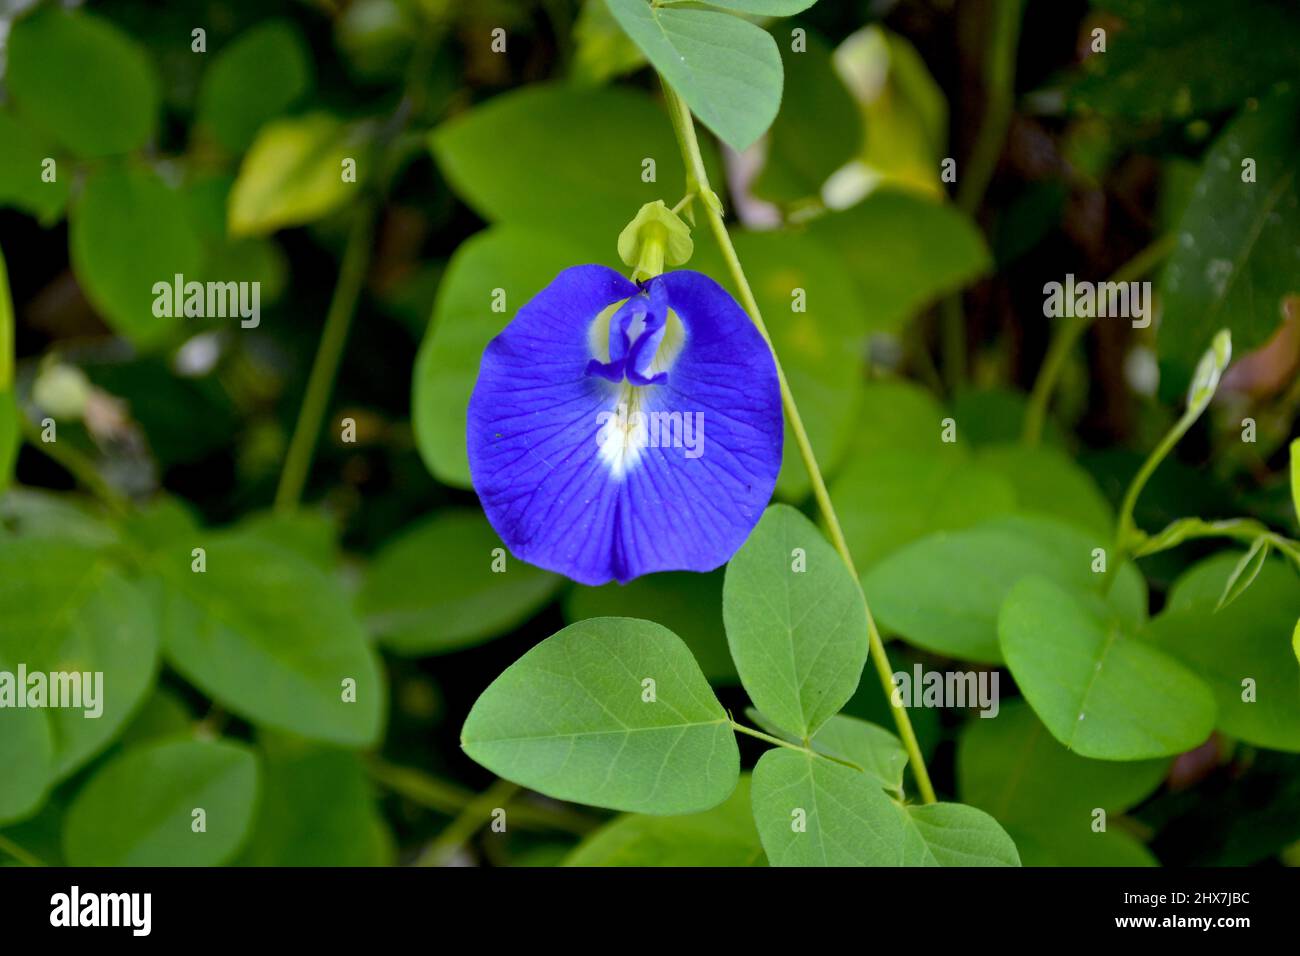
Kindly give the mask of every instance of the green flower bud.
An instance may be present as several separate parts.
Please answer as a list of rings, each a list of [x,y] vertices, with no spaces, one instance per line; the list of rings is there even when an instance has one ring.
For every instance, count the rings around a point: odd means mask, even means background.
[[[639,282],[661,274],[666,266],[679,266],[688,262],[694,249],[689,227],[660,200],[645,204],[619,235],[617,246],[621,261],[634,268],[632,279]]]

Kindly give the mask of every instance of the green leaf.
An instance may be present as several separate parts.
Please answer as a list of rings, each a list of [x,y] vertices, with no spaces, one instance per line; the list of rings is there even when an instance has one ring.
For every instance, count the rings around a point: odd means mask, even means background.
[[[811,748],[815,751],[853,764],[864,773],[878,781],[880,786],[901,795],[908,755],[900,740],[893,734],[873,723],[843,714],[835,714],[819,729],[810,742]],[[760,728],[773,735],[799,745],[800,740],[779,727],[754,708],[747,708],[746,715]]]
[[[47,712],[39,709],[15,709],[8,702],[0,713],[0,766],[5,770],[0,776],[0,825],[26,819],[40,807],[53,780],[55,765],[55,743]],[[0,682],[16,681],[17,664],[6,657],[8,651],[0,655]],[[17,686],[16,693],[25,693],[25,688]]]
[[[0,534],[6,529],[18,537],[67,539],[100,550],[117,544],[121,538],[116,528],[103,520],[102,515],[81,496],[49,492],[15,485],[0,497]]]
[[[1102,0],[1092,5],[1119,19],[1108,22],[1106,53],[1090,56],[1085,61],[1086,74],[1071,93],[1073,107],[1140,122],[1168,120],[1183,121],[1232,107],[1251,95],[1268,89],[1273,83],[1293,77],[1300,62],[1300,16],[1286,3],[1252,3],[1233,10],[1232,29],[1223,30],[1223,5],[1217,0],[1182,0],[1177,5],[1134,0]]]
[[[1016,515],[1003,517],[957,532],[940,532],[918,540],[890,556],[863,576],[863,585],[870,606],[884,629],[896,632],[915,645],[937,653],[983,663],[1001,662],[1002,654],[997,641],[997,619],[1004,598],[1018,581],[1033,574],[1046,576],[1098,610],[1105,604],[1097,592],[1101,576],[1092,572],[1093,548],[1108,546],[1108,540],[1046,517]],[[1119,569],[1109,604],[1126,624],[1135,629],[1145,620],[1147,596],[1143,580],[1131,563]]]
[[[336,521],[323,511],[300,509],[290,513],[271,511],[256,512],[241,519],[237,526],[238,531],[243,535],[294,553],[324,571],[332,571],[338,564]]]
[[[862,388],[862,361],[866,330],[860,318],[866,305],[860,291],[838,266],[832,253],[806,234],[770,231],[737,233],[733,238],[737,253],[751,277],[752,290],[765,319],[821,468],[832,470],[843,458],[853,434],[856,407]],[[776,492],[793,501],[807,496],[812,485],[793,437],[785,442]],[[692,266],[716,277],[729,274],[719,258],[714,265],[712,243]]]
[[[826,759],[787,749],[770,749],[761,756],[753,772],[752,791],[753,813],[764,849],[772,866],[901,866],[904,845],[909,836],[903,812],[880,788],[877,781],[865,774]]]
[[[43,136],[19,118],[5,112],[0,112],[0,142],[6,145],[0,156],[0,205],[16,207],[36,217],[46,224],[51,223],[62,213],[68,198],[70,177],[66,168],[62,176],[57,175],[53,182],[45,182],[42,177],[44,160],[48,158],[55,159],[54,149]]]
[[[563,861],[564,866],[591,867],[678,867],[683,866],[746,867],[767,865],[751,810],[749,775],[742,775],[732,795],[717,807],[697,813],[678,816],[658,816],[634,814],[620,816],[585,838]]]
[[[130,539],[132,543],[148,551],[152,551],[178,540],[188,540],[200,527],[191,504],[183,499],[161,495],[133,509],[120,520],[120,527],[124,537]]]
[[[1215,609],[1217,611],[1233,603],[1255,580],[1269,557],[1269,540],[1264,537],[1258,537],[1243,555],[1230,573]]]
[[[673,202],[685,192],[685,176],[668,117],[648,95],[625,89],[580,89],[536,84],[497,97],[437,127],[430,140],[439,167],[454,190],[486,220],[542,227],[548,232],[591,237],[610,246],[606,256],[613,256],[613,240],[635,210],[660,198]],[[643,181],[645,160],[654,160],[655,181]],[[538,189],[536,179],[544,169],[547,187]]]
[[[417,357],[413,383],[412,416],[418,449],[427,467],[440,482],[455,487],[472,488],[466,445],[466,417],[469,398],[478,374],[481,356],[489,341],[503,329],[519,307],[551,281],[563,269],[576,263],[606,261],[616,253],[611,240],[604,259],[589,246],[547,232],[514,226],[495,226],[470,238],[458,247],[440,284],[430,324]],[[495,289],[504,293],[506,312],[494,312],[492,306]]]
[[[1028,396],[1011,388],[995,387],[962,390],[952,399],[951,414],[957,424],[958,438],[976,446],[996,444],[1015,444],[1021,440],[1028,406]],[[1055,420],[1050,418],[1045,422],[1043,441],[1047,444],[1060,446],[1063,442],[1062,430]]]
[[[858,152],[863,138],[863,123],[858,107],[836,71],[831,49],[818,35],[809,32],[806,51],[782,50],[785,72],[785,88],[781,108],[771,128],[762,170],[751,187],[755,195],[780,204],[819,196],[826,180]]]
[[[384,841],[376,839],[383,827],[365,769],[357,755],[344,751],[306,746],[298,743],[277,741],[267,746],[263,767],[264,791],[246,848],[237,863],[243,866],[309,867],[330,866],[378,866],[391,864]]]
[[[114,739],[153,684],[157,672],[158,634],[154,614],[144,593],[116,569],[101,550],[72,540],[57,538],[0,538],[0,657],[14,665],[25,664],[28,673],[82,673],[83,706],[46,709],[54,735],[56,778],[66,778]],[[86,685],[86,673],[103,675]],[[99,717],[86,717],[86,713],[103,708]]]
[[[277,120],[264,124],[245,156],[228,201],[229,233],[234,237],[264,235],[281,228],[314,222],[339,209],[356,195],[366,172],[369,147],[357,131],[330,114],[317,113]],[[343,181],[343,162],[348,158],[356,161],[358,182]]]
[[[766,31],[738,17],[712,10],[648,4],[645,0],[605,0],[615,18],[669,85],[678,92],[699,120],[735,150],[745,150],[770,127],[780,105],[783,81],[781,58],[775,42]]]
[[[1292,501],[1298,523],[1300,521],[1300,438],[1295,438],[1290,445],[1290,484]]]
[[[380,551],[368,569],[357,603],[368,630],[398,653],[416,655],[450,652],[510,631],[546,605],[561,586],[562,578],[507,556],[502,543],[480,511],[447,510],[411,528]]]
[[[1175,582],[1164,612],[1153,620],[1144,636],[1151,644],[1181,661],[1207,683],[1218,705],[1217,726],[1226,734],[1257,746],[1300,753],[1300,665],[1287,640],[1300,616],[1300,590],[1294,572],[1275,557],[1261,564],[1254,585],[1230,605],[1216,612],[1216,604],[1237,562],[1235,554],[1226,551],[1198,563]],[[1245,680],[1253,681],[1253,700],[1246,693]]]
[[[817,0],[699,0],[704,4],[711,7],[759,16],[787,17],[807,10],[815,4]],[[693,2],[693,0],[660,0],[666,6],[679,2]]]
[[[162,581],[162,627],[166,658],[183,676],[236,713],[256,723],[297,733],[312,739],[354,746],[368,746],[378,738],[384,707],[384,690],[377,661],[366,643],[364,631],[334,579],[297,554],[250,534],[205,532],[200,537],[157,553],[152,562]],[[193,571],[191,547],[204,547],[206,570],[200,574]],[[345,700],[345,681],[355,681],[355,701]]]
[[[955,446],[942,445],[937,430],[930,436],[931,446],[927,451],[885,451],[870,458],[854,457],[831,485],[831,497],[836,502],[842,528],[858,569],[865,571],[909,543],[935,532],[959,530],[1013,510],[1017,500],[1011,483],[1005,477],[974,462]]]
[[[73,13],[47,5],[14,24],[8,42],[7,89],[23,115],[71,151],[85,157],[102,157],[131,151],[145,145],[156,133],[160,99],[159,81],[147,57],[135,42],[106,20],[85,12]]]
[[[144,744],[188,734],[193,730],[194,718],[176,692],[160,685],[134,715],[122,734],[118,744],[124,748],[132,748]]]
[[[691,813],[718,805],[734,790],[739,772],[739,756],[730,722],[681,639],[656,623],[626,618],[606,618],[572,624],[533,648],[501,674],[476,701],[462,729],[462,746],[469,756],[495,773],[548,796],[622,810],[658,814]]]
[[[1093,831],[1090,819],[1082,822],[1072,821],[1036,826],[1032,828],[1010,827],[1009,831],[1016,843],[1024,865],[1028,867],[1156,867],[1160,863],[1144,845],[1127,832],[1114,825],[1101,832]]]
[[[714,684],[737,684],[739,679],[726,642],[722,611],[723,570],[708,573],[672,572],[646,575],[624,584],[614,582],[598,587],[575,585],[568,591],[564,604],[564,614],[567,624],[591,618],[623,615],[655,620],[679,635],[686,644],[706,677]]]
[[[154,172],[139,165],[105,165],[90,175],[70,212],[70,257],[75,274],[91,302],[112,328],[140,346],[155,345],[177,326],[176,317],[155,315],[155,283],[172,283],[176,274],[193,277],[201,265],[202,247],[194,231],[181,193],[165,184]]]
[[[1300,164],[1300,97],[1294,94],[1273,96],[1243,110],[1207,151],[1199,181],[1177,227],[1178,242],[1162,274],[1160,288],[1164,308],[1157,341],[1161,355],[1183,371],[1181,381],[1218,329],[1228,328],[1238,349],[1245,353],[1267,342],[1283,319],[1282,300],[1300,291],[1291,265],[1300,237],[1300,201],[1296,179]],[[1254,181],[1244,182],[1243,161],[1253,159]]]
[[[859,282],[864,305],[862,316],[871,331],[898,332],[912,316],[936,300],[963,287],[989,270],[992,260],[982,237],[972,222],[952,206],[896,189],[878,189],[850,209],[821,216],[809,223],[808,232],[838,254],[842,268]]]
[[[5,259],[0,249],[0,495],[4,494],[10,484],[21,439],[21,413],[13,388],[14,382],[14,313]]]
[[[979,866],[1020,866],[1020,858],[1014,842],[994,818],[974,807],[952,803],[937,803],[926,805],[913,805],[897,808],[903,819],[906,831],[902,862],[903,866]]]
[[[947,190],[940,180],[940,158],[945,156],[949,124],[947,101],[924,59],[907,39],[874,23],[850,34],[835,50],[835,67],[848,83],[868,135],[861,142],[855,162],[840,172],[822,192],[829,206],[841,208],[880,185],[898,187],[934,199],[943,199]]]
[[[1204,682],[1168,655],[1123,633],[1120,623],[1107,619],[1050,580],[1036,576],[1020,581],[1006,598],[999,620],[1000,645],[1012,675],[1035,712],[1059,742],[1082,756],[1110,760],[1138,760],[1175,754],[1200,746],[1214,728],[1215,702]]]
[[[868,653],[866,611],[860,589],[838,554],[805,516],[785,504],[769,507],[745,543],[728,564],[723,592],[723,612],[729,646],[743,685],[756,706],[778,726],[806,741],[849,700],[856,688]]]
[[[268,20],[248,30],[219,52],[204,75],[199,93],[197,121],[210,127],[219,142],[232,152],[241,153],[251,144],[258,129],[267,121],[283,113],[311,88],[312,69],[308,51],[297,27],[289,20]]]
[[[1054,517],[1094,534],[1109,535],[1114,524],[1112,508],[1092,477],[1064,452],[1052,446],[1008,444],[987,446],[980,449],[976,461],[984,468],[995,472],[1011,483],[1015,491],[1017,512]]]
[[[957,786],[963,801],[989,812],[1008,828],[1067,825],[1086,829],[1091,826],[1093,809],[1101,808],[1115,815],[1141,802],[1159,786],[1169,766],[1169,760],[1126,762],[1090,760],[1072,752],[1056,741],[1023,699],[1004,701],[997,718],[968,720],[962,728],[957,751]]]
[[[932,452],[941,437],[946,410],[932,394],[914,383],[901,379],[876,379],[864,383],[857,416],[860,427],[854,430],[846,459],[869,458],[883,453],[899,451]],[[955,450],[965,448],[959,429],[955,449],[945,444],[944,449]]]
[[[64,846],[69,864],[76,866],[214,866],[230,861],[246,838],[254,815],[259,786],[257,757],[246,746],[224,741],[165,741],[126,752],[101,768],[85,785],[70,808],[65,821]],[[195,832],[193,811],[204,810],[206,831]]]

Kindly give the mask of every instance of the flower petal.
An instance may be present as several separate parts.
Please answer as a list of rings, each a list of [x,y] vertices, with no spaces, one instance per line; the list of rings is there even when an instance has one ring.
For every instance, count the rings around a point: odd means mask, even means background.
[[[628,382],[589,373],[591,325],[603,310],[642,291],[618,273],[597,265],[566,269],[528,304],[487,348],[469,408],[468,443],[471,474],[490,522],[516,557],[591,585],[667,570],[709,571],[726,562],[745,540],[769,500],[781,462],[782,423],[779,387],[769,347],[737,304],[717,283],[695,272],[672,272],[645,283],[651,303],[666,303],[680,322],[685,336],[667,372],[645,377],[662,336],[659,329],[636,354],[627,354]],[[652,424],[638,439],[618,421],[620,410],[627,421],[638,411]]]

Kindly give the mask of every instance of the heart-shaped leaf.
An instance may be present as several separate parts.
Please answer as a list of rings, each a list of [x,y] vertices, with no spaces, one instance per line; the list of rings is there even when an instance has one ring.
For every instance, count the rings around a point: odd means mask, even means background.
[[[746,867],[767,865],[751,811],[749,775],[742,775],[731,797],[714,808],[696,813],[677,816],[657,816],[642,814],[623,815],[586,837],[564,860],[564,866],[599,867],[668,867],[679,866]]]
[[[868,653],[866,613],[860,589],[841,558],[806,517],[786,504],[769,507],[744,545],[728,565],[723,593],[723,611],[729,645],[743,685],[754,703],[773,723],[803,740],[811,738],[818,728],[843,707],[855,690]]]
[[[685,192],[685,176],[668,118],[651,96],[628,88],[577,89],[560,85],[533,85],[497,97],[447,121],[435,130],[430,141],[435,160],[453,189],[487,221],[544,228],[547,233],[598,239],[603,248],[644,204]],[[537,174],[545,169],[547,188],[535,188]]]
[[[110,22],[85,11],[71,12],[52,4],[14,22],[8,41],[7,90],[24,114],[72,152],[88,157],[102,157],[125,153],[144,145],[156,134],[161,86],[150,61],[134,41]]]
[[[1267,97],[1247,107],[1225,128],[1206,155],[1199,180],[1177,227],[1178,241],[1161,277],[1162,315],[1158,339],[1159,351],[1181,370],[1176,381],[1186,381],[1187,373],[1218,329],[1230,329],[1237,348],[1247,352],[1270,339],[1283,317],[1282,300],[1299,291],[1292,270],[1280,263],[1289,263],[1300,240],[1298,174],[1300,98],[1293,92]]]
[[[548,602],[560,586],[562,578],[507,556],[500,540],[481,513],[469,511],[443,511],[406,532],[379,552],[368,570],[358,601],[368,629],[399,653],[417,655],[451,651],[512,630]]]
[[[771,866],[896,866],[902,864],[904,843],[910,838],[903,813],[870,776],[822,757],[786,749],[773,749],[764,753],[753,771],[752,794],[754,818]]]
[[[1166,654],[1125,634],[1120,622],[1089,607],[1066,590],[1046,578],[1034,575],[1017,584],[1004,601],[998,627],[1003,654],[1016,682],[1040,719],[1058,741],[1081,756],[1113,760],[1139,760],[1176,754],[1201,745],[1214,727],[1215,702],[1204,682]]]
[[[645,0],[605,0],[621,27],[645,54],[662,77],[678,92],[698,118],[734,150],[745,150],[766,131],[778,113],[784,78],[779,51],[770,34],[748,21],[721,11],[649,3]]]
[[[0,766],[5,770],[0,776],[0,824],[10,823],[24,818],[39,808],[53,780],[55,756],[55,744],[50,723],[44,710],[38,709],[13,709],[12,703],[7,701],[0,721],[3,731],[0,735]],[[0,700],[7,694],[3,684],[8,681],[16,681],[16,665],[0,654]],[[14,686],[9,689],[14,693],[25,693],[27,688]]]
[[[911,643],[928,650],[968,660],[992,663],[1003,660],[997,639],[997,616],[1007,594],[1018,581],[1033,574],[1045,575],[1098,609],[1104,604],[1096,589],[1100,575],[1093,572],[1095,548],[1108,546],[1108,539],[1044,517],[1015,515],[999,518],[962,531],[934,534],[904,547],[864,575],[863,584],[870,605],[884,628],[898,632]],[[1135,630],[1146,617],[1146,590],[1141,577],[1130,563],[1119,569],[1109,603],[1123,621]]]
[[[66,816],[63,839],[67,860],[73,866],[214,866],[231,860],[249,833],[258,797],[258,763],[252,750],[231,741],[164,741],[125,752],[101,768],[80,791]],[[197,827],[201,810],[203,828]]]
[[[65,674],[81,688],[81,706],[50,708],[45,711],[52,727],[55,752],[55,776],[62,780],[114,739],[153,684],[157,669],[159,638],[154,612],[143,590],[117,570],[105,551],[67,538],[0,537],[0,657],[14,665],[24,664],[28,674]]]
[[[1140,802],[1159,786],[1169,765],[1169,760],[1126,762],[1091,760],[1075,754],[1057,742],[1023,699],[1004,701],[996,718],[968,720],[962,729],[957,752],[958,790],[964,802],[985,810],[1009,828],[1045,823],[1090,827],[1094,808],[1120,813]]]
[[[312,222],[336,211],[355,195],[366,175],[369,146],[356,130],[329,114],[318,113],[275,120],[263,126],[246,154],[228,200],[228,220],[231,237],[266,235],[281,228]],[[346,181],[343,176],[345,160],[356,162],[356,181]]]
[[[628,811],[661,814],[691,813],[715,806],[731,795],[739,775],[739,755],[730,721],[683,642],[675,634],[652,622],[623,618],[601,618],[573,624],[540,643],[503,672],[477,699],[462,729],[462,746],[469,756],[497,774],[552,797]]]
[[[914,805],[897,808],[904,821],[906,831],[902,866],[965,866],[1020,866],[1020,858],[1014,842],[993,817],[975,807],[952,803],[936,803],[925,805]]]
[[[153,560],[160,577],[164,649],[170,663],[197,686],[248,720],[315,739],[353,746],[368,746],[378,737],[384,708],[384,690],[378,665],[360,624],[335,580],[302,557],[253,534],[203,532],[197,537],[160,551]],[[197,572],[193,548],[202,546],[205,571]]]
[[[275,19],[260,23],[223,48],[204,74],[198,100],[198,122],[208,126],[221,144],[233,152],[240,153],[250,145],[262,124],[280,114],[295,103],[312,85],[312,69],[310,55],[300,33],[291,21]]]
[[[1016,494],[1008,479],[974,462],[962,450],[941,444],[937,426],[931,435],[933,444],[928,451],[886,451],[869,458],[855,457],[836,478],[831,489],[845,535],[859,570],[863,572],[912,542],[934,532],[960,530],[1014,510]]]
[[[1217,602],[1237,563],[1235,554],[1227,551],[1198,563],[1175,582],[1164,612],[1152,621],[1144,636],[1154,645],[1186,665],[1207,683],[1218,705],[1217,726],[1232,737],[1266,748],[1300,752],[1300,667],[1286,640],[1300,615],[1300,591],[1294,571],[1275,558],[1262,563],[1252,586],[1232,604],[1216,611]]]
[[[172,283],[176,275],[195,280],[202,261],[202,247],[181,193],[164,183],[153,171],[142,167],[108,164],[91,173],[70,212],[70,255],[73,268],[89,299],[114,329],[140,345],[155,345],[175,327],[181,310],[175,302],[171,310],[154,310],[158,301],[153,290],[156,283]]]

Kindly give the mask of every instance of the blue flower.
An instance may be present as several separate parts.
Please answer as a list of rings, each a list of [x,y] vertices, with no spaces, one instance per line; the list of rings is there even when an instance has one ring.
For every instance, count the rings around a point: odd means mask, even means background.
[[[782,410],[777,373],[769,347],[739,305],[714,280],[692,271],[669,272],[637,285],[606,266],[588,265],[569,268],[520,309],[515,319],[487,346],[469,406],[467,443],[472,480],[491,524],[515,557],[592,585],[668,570],[708,571],[723,565],[743,543],[770,499],[782,458]]]

